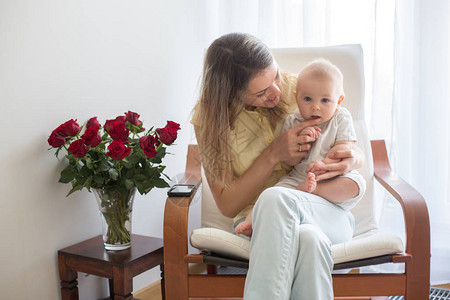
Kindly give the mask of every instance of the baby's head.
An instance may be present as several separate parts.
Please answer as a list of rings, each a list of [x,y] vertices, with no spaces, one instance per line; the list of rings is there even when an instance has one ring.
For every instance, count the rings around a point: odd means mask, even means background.
[[[300,72],[298,76],[296,92],[296,100],[300,113],[305,120],[316,119],[320,119],[320,124],[330,120],[343,100],[344,99],[343,78],[342,72],[333,64],[327,60],[323,59],[317,59],[306,65]]]

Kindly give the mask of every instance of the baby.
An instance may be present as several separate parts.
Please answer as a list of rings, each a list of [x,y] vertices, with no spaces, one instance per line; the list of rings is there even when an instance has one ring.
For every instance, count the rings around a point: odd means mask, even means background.
[[[330,62],[324,59],[319,59],[311,62],[299,72],[295,95],[298,109],[284,121],[283,132],[306,120],[319,119],[319,125],[305,128],[300,134],[308,135],[315,139],[307,156],[300,163],[296,165],[290,173],[282,177],[277,185],[292,188],[317,195],[346,209],[352,208],[363,196],[365,189],[365,179],[356,171],[352,171],[346,174],[327,180],[317,181],[315,176],[321,174],[317,170],[320,165],[340,162],[332,158],[335,151],[349,149],[357,140],[350,113],[340,105],[344,99],[343,76],[340,70]],[[251,212],[245,220],[238,224],[235,229],[235,233],[251,236],[252,232],[251,217]]]

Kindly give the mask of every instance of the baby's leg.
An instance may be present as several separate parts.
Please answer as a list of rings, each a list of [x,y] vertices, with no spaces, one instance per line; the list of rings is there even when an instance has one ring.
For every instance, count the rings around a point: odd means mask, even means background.
[[[332,179],[328,180],[321,181],[317,183],[317,187],[315,189],[312,193],[322,197],[333,203],[340,203],[346,200],[356,197],[359,193],[359,187],[357,183],[351,179],[346,177],[337,177]]]
[[[245,220],[237,225],[235,229],[235,233],[238,234],[242,234],[246,236],[251,237],[252,233],[253,233],[252,226],[252,210],[247,216]]]
[[[317,186],[317,182],[315,178],[315,174],[311,172],[308,172],[306,179],[298,185],[297,185],[296,189],[299,190],[310,193],[313,193]]]

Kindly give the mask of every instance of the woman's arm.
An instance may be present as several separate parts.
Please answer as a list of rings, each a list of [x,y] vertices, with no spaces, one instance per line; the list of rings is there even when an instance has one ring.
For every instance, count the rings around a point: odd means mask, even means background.
[[[250,203],[255,198],[267,179],[270,177],[276,164],[282,161],[286,161],[296,159],[300,161],[306,154],[310,147],[309,143],[314,139],[308,136],[299,136],[299,132],[304,128],[308,126],[314,125],[315,121],[307,121],[285,132],[275,139],[256,159],[243,175],[238,178],[234,179],[229,187],[224,187],[210,180],[207,173],[206,177],[214,198],[220,211],[227,217],[234,217]],[[302,152],[299,152],[299,145],[302,145]],[[197,127],[194,131],[198,132]]]

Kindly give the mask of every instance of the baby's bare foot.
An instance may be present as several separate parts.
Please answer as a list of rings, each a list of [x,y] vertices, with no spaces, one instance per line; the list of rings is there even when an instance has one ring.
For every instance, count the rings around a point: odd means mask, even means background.
[[[306,179],[302,182],[296,187],[297,189],[306,192],[311,193],[316,189],[317,185],[317,181],[316,181],[314,173],[310,172],[307,175]]]
[[[246,220],[237,225],[235,229],[236,234],[242,234],[246,236],[251,237],[253,231],[251,222],[250,222]]]

